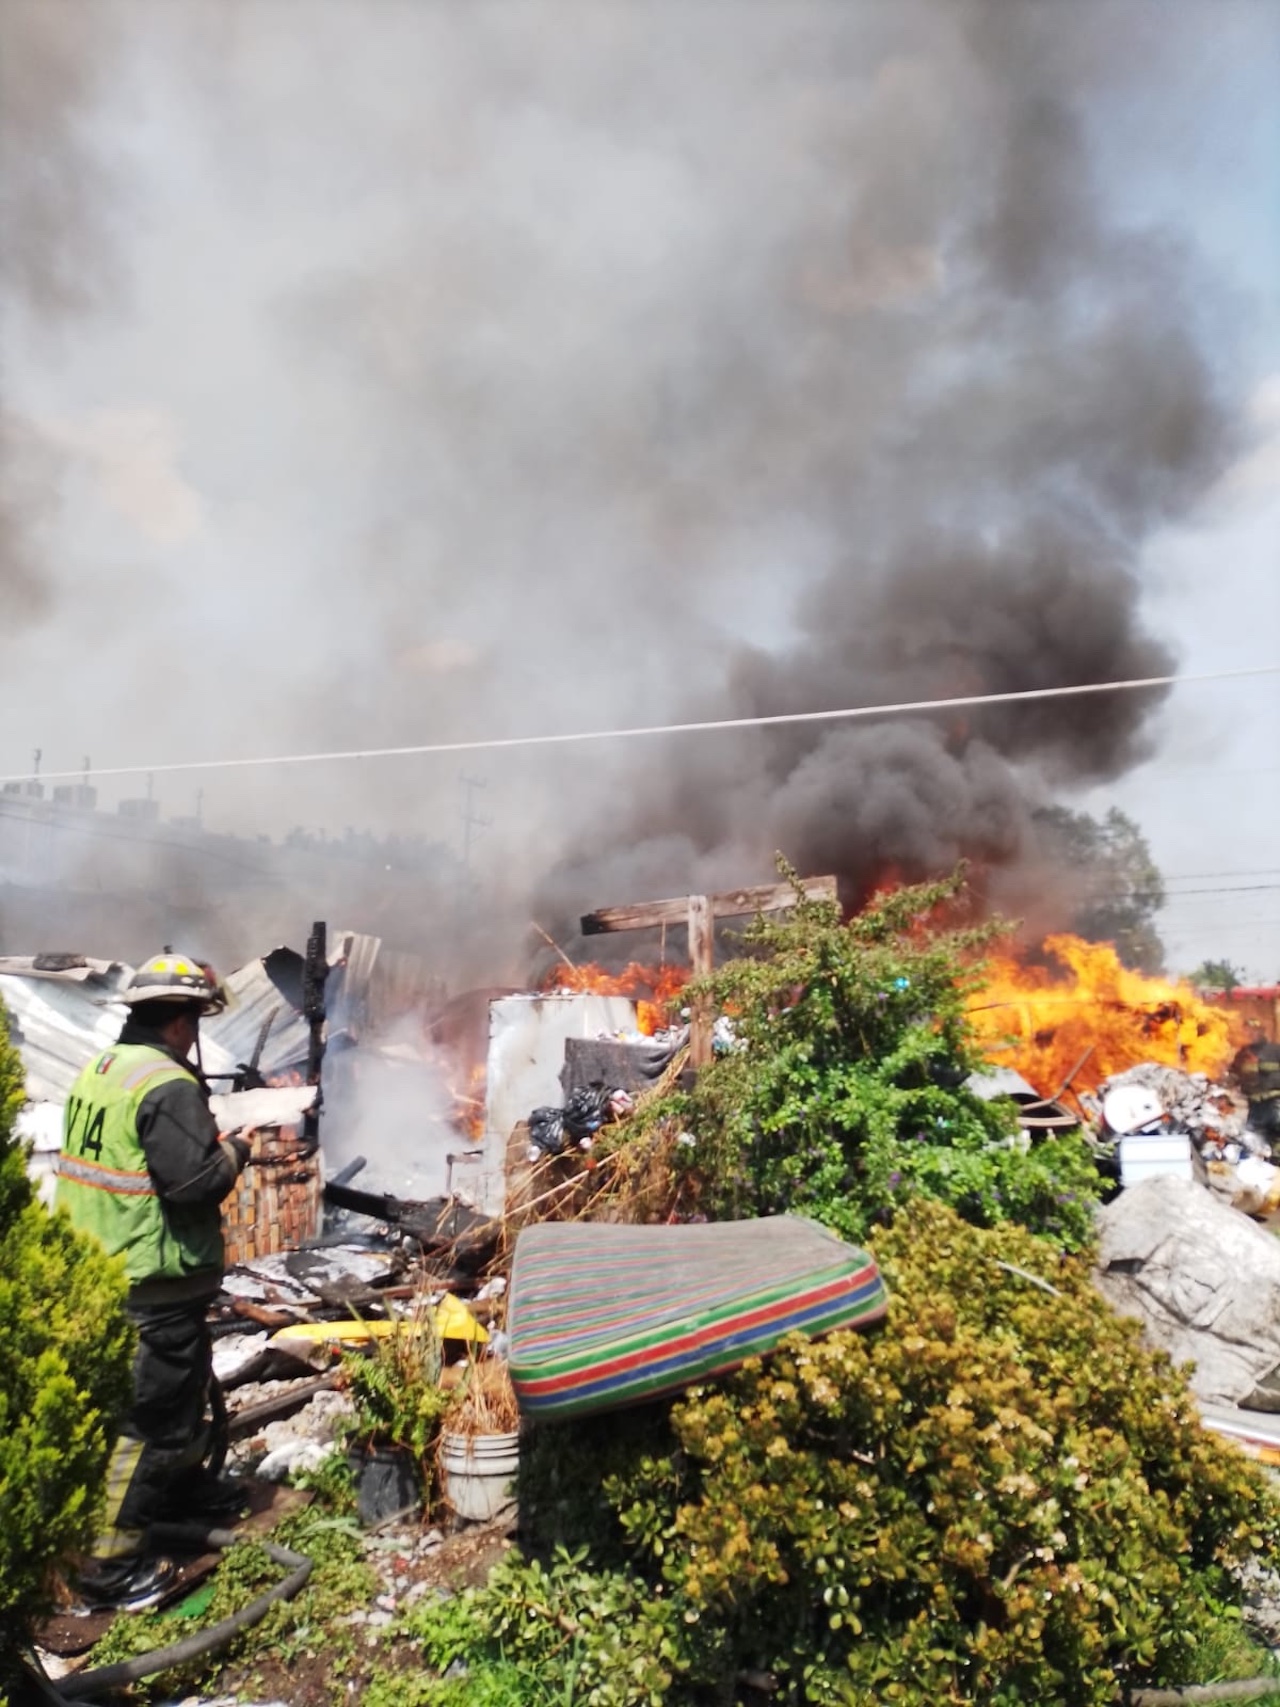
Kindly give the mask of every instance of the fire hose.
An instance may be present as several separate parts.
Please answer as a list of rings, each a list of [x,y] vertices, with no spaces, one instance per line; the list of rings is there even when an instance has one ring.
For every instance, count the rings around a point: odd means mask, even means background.
[[[52,1703],[84,1699],[99,1690],[113,1690],[225,1648],[235,1637],[257,1624],[274,1605],[294,1598],[306,1583],[313,1567],[312,1559],[274,1543],[261,1542],[262,1549],[272,1561],[289,1569],[290,1574],[281,1582],[217,1624],[163,1648],[61,1680],[57,1688],[38,1671],[29,1671],[29,1678],[42,1698]],[[224,1550],[241,1538],[231,1530],[194,1525],[157,1523],[150,1526],[147,1537],[157,1547],[183,1551]],[[203,1466],[215,1478],[223,1468],[230,1437],[230,1422],[223,1389],[216,1378],[209,1379],[210,1442]]]
[[[81,1701],[98,1692],[118,1689],[161,1671],[177,1667],[224,1649],[238,1636],[260,1622],[274,1605],[294,1598],[306,1584],[314,1565],[311,1558],[270,1542],[262,1542],[262,1549],[272,1561],[290,1570],[288,1576],[240,1609],[212,1626],[159,1649],[60,1680],[49,1699]],[[223,1551],[240,1539],[233,1531],[186,1525],[154,1525],[149,1533],[152,1541],[168,1547],[211,1547]]]

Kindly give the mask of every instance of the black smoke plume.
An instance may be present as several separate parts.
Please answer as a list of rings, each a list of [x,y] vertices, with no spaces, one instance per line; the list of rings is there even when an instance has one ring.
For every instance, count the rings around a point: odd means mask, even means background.
[[[1160,105],[1223,14],[1216,0],[1154,11],[1141,0],[1053,6],[1008,0],[447,8],[310,0],[304,32],[287,0],[8,0],[0,28],[13,87],[0,172],[16,224],[3,289],[7,409],[52,463],[4,523],[4,584],[27,589],[23,644],[6,649],[4,724],[11,767],[37,745],[65,763],[181,760],[804,711],[1166,674],[1176,658],[1143,614],[1148,544],[1190,512],[1236,451],[1239,403],[1222,296],[1179,231],[1142,225],[1129,192],[1158,162],[1117,148],[1114,118],[1134,98]],[[807,870],[835,870],[852,897],[886,865],[917,876],[967,855],[1016,873],[1028,850],[1034,808],[1062,791],[1118,776],[1151,748],[1159,692],[474,760],[490,783],[472,890],[461,900],[424,882],[411,919],[460,973],[492,972],[533,915],[557,931],[595,905],[769,879],[776,848]],[[248,835],[357,825],[457,840],[457,765],[210,773],[201,810],[219,828]],[[161,663],[208,684],[180,717],[159,717],[143,691]],[[344,925],[385,914],[374,867],[351,881]],[[280,935],[312,911],[292,882],[280,885]]]

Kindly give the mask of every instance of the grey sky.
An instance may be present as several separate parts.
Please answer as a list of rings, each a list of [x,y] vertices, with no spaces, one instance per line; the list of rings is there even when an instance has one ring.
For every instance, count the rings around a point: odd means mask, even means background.
[[[1139,395],[1117,378],[1115,456],[1140,468],[1086,471],[1106,505],[1099,541],[1124,531],[1135,595],[1108,608],[1120,659],[1163,645],[1186,671],[1275,661],[1280,630],[1280,9],[1266,0],[947,6],[885,3],[457,8],[341,0],[277,0],[0,0],[0,44],[11,84],[0,176],[23,248],[0,297],[7,478],[16,523],[7,535],[0,668],[0,765],[128,763],[664,720],[721,708],[894,686],[878,641],[860,661],[844,640],[899,620],[891,600],[831,593],[899,557],[931,504],[980,544],[1022,525],[1020,488],[1084,465],[1101,389],[1079,402],[1074,441],[1017,474],[1019,441],[1045,434],[1047,376],[1017,372],[1061,263],[1082,281],[1055,321],[1087,320],[1092,243],[1099,295],[1140,336],[1117,246],[1141,231],[1152,321],[1187,330],[1205,364],[1203,449],[1152,499]],[[1236,883],[1280,884],[1276,680],[1176,692],[1147,727],[1092,729],[1087,760],[1049,728],[1028,751],[1008,731],[960,765],[935,750],[827,749],[795,757],[776,788],[775,754],[708,747],[678,780],[597,758],[505,759],[487,766],[485,869],[496,892],[565,868],[564,905],[598,885],[758,880],[761,851],[803,815],[810,846],[872,832],[893,805],[817,824],[832,789],[914,771],[907,816],[945,800],[991,850],[1017,845],[1016,802],[1044,795],[1134,813],[1177,892],[1163,925],[1175,965],[1222,953],[1264,976],[1280,975],[1280,888],[1206,894]],[[458,765],[450,762],[200,780],[209,821],[236,830],[379,825],[457,837]],[[1042,84],[1059,94],[1080,135],[1080,185],[1065,171],[1062,207],[990,241],[1045,246],[1051,276],[965,297],[963,272],[980,248],[993,158],[1025,121],[1017,102]],[[971,395],[991,337],[991,408],[950,418],[941,403],[954,381]],[[190,811],[196,781],[164,785],[167,809]],[[1043,672],[1074,656],[1058,631],[1045,637]],[[694,836],[679,828],[721,789],[726,797]],[[1071,344],[1043,372],[1070,387]],[[962,518],[964,493],[981,480],[984,510]]]

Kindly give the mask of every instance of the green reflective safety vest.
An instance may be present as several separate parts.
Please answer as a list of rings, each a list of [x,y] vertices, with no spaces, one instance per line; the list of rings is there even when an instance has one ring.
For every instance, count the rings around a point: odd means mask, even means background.
[[[172,1216],[155,1191],[137,1129],[137,1113],[143,1097],[163,1084],[194,1076],[162,1051],[142,1044],[111,1047],[87,1065],[74,1084],[66,1106],[62,1151],[57,1159],[57,1205],[65,1207],[74,1226],[94,1236],[112,1256],[123,1253],[129,1282],[185,1277],[199,1270],[223,1267],[224,1251],[219,1216]]]

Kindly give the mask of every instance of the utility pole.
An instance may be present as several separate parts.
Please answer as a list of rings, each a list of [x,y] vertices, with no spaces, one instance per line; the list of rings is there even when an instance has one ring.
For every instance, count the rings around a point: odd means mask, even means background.
[[[474,790],[487,788],[487,780],[466,775],[459,775],[459,782],[464,791],[464,800],[461,813],[463,831],[462,848],[462,861],[465,871],[470,872],[473,830],[490,827],[491,819],[476,814],[473,809]]]

